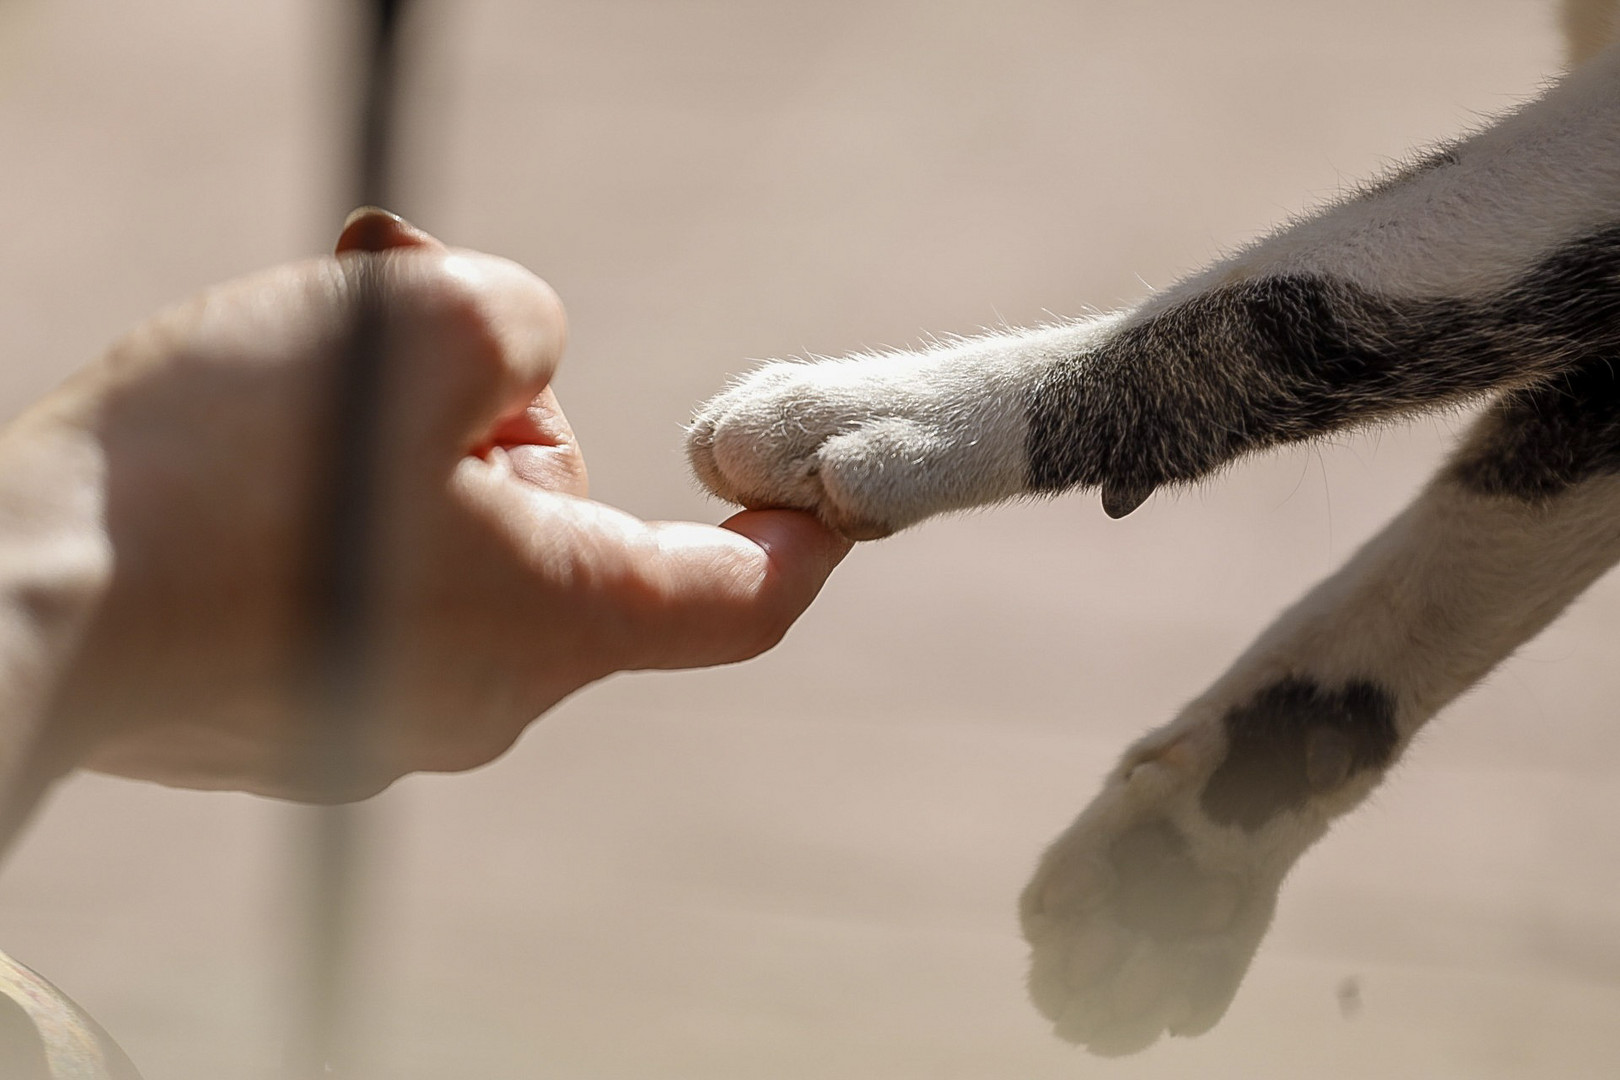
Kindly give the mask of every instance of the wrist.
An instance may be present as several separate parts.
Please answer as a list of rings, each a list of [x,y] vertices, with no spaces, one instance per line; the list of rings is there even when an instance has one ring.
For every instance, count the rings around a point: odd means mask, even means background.
[[[72,767],[85,750],[86,735],[65,718],[55,715],[55,703],[70,676],[77,651],[111,577],[112,553],[103,524],[104,459],[69,387],[56,392],[0,431],[0,846],[4,846],[47,785]]]

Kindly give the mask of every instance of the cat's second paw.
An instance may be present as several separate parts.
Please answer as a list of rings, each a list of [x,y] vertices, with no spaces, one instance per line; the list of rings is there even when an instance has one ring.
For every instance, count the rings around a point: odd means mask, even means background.
[[[1061,1037],[1105,1056],[1142,1050],[1164,1034],[1193,1035],[1207,1031],[1224,1014],[1272,917],[1279,883],[1301,845],[1261,837],[1210,822],[1199,804],[1198,794],[1218,745],[1209,732],[1194,729],[1146,743],[1134,750],[1089,808],[1049,849],[1020,903],[1024,932],[1033,949],[1028,988],[1035,1003]]]
[[[700,407],[687,433],[687,452],[695,474],[715,495],[750,508],[793,508],[815,512],[829,525],[853,539],[879,538],[936,513],[977,505],[1017,494],[1026,486],[1022,400],[1015,388],[987,374],[960,350],[956,353],[898,354],[806,363],[776,362],[760,368]]]

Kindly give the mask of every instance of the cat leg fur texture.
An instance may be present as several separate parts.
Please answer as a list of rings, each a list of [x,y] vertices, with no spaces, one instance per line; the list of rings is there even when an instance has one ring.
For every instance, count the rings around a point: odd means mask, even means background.
[[[1202,1032],[1224,1013],[1269,922],[1280,883],[1301,853],[1375,786],[1427,719],[1534,634],[1620,556],[1620,381],[1611,367],[1620,348],[1620,55],[1611,47],[1528,106],[1121,314],[887,356],[765,366],[703,407],[688,437],[694,468],[715,493],[746,504],[802,506],[855,536],[877,536],[943,511],[1030,494],[1095,487],[1111,515],[1127,513],[1159,487],[1198,480],[1243,454],[1425,409],[1495,394],[1446,469],[1402,515],[1270,628],[1209,691],[1127,753],[1092,804],[1047,852],[1021,904],[1031,951],[1030,993],[1061,1035],[1101,1053],[1130,1053],[1169,1033]],[[1613,0],[1571,0],[1572,56],[1585,56],[1616,15]]]
[[[1218,682],[1170,723],[1129,749],[1092,804],[1048,850],[1021,903],[1024,931],[1033,948],[1029,990],[1061,1036],[1104,1054],[1132,1053],[1166,1032],[1189,1035],[1204,1032],[1224,1013],[1269,922],[1279,885],[1297,857],[1375,786],[1423,723],[1545,625],[1620,557],[1620,476],[1605,469],[1554,491],[1506,492],[1478,485],[1480,458],[1500,453],[1494,417],[1486,417],[1447,471],[1344,567],[1279,618]]]
[[[1589,262],[1617,218],[1611,214],[1519,276],[1494,318],[1458,320],[1485,369],[1519,354],[1528,382],[1509,375],[1494,384],[1508,387],[1475,423],[1448,465],[1415,502],[1345,566],[1278,620],[1219,681],[1171,723],[1129,750],[1094,802],[1048,851],[1021,902],[1025,933],[1032,945],[1031,994],[1061,1035],[1103,1054],[1139,1050],[1164,1033],[1198,1034],[1222,1016],[1268,923],[1281,881],[1300,854],[1375,786],[1424,722],[1542,628],[1620,557],[1620,378],[1614,363],[1620,282],[1604,255]],[[1463,381],[1441,361],[1435,401],[1447,399]],[[1447,346],[1413,352],[1420,367]],[[1434,313],[1443,324],[1470,303]],[[1386,387],[1408,376],[1379,376]]]
[[[910,353],[766,364],[700,408],[688,434],[688,454],[699,478],[720,497],[745,505],[808,508],[855,538],[883,535],[940,512],[1077,487],[1098,489],[1110,514],[1126,514],[1159,487],[1195,481],[1243,454],[1505,389],[1523,388],[1620,349],[1620,51],[1611,49],[1518,112],[1314,216],[1301,220],[1123,314],[989,336]]]

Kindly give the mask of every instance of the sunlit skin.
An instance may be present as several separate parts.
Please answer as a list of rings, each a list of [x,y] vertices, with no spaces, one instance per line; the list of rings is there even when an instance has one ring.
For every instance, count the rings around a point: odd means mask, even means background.
[[[454,249],[380,210],[351,217],[332,257],[285,266],[216,287],[150,320],[0,434],[0,515],[28,526],[0,549],[0,590],[8,616],[0,630],[0,659],[11,679],[0,701],[5,777],[15,793],[75,766],[186,787],[235,789],[293,798],[318,797],[299,767],[310,734],[301,677],[311,651],[305,594],[314,484],[329,456],[332,380],[345,346],[357,275],[374,272],[386,312],[388,359],[379,426],[371,578],[376,733],[364,766],[345,779],[337,798],[363,798],[413,770],[467,770],[503,753],[534,718],[584,685],[617,670],[700,667],[745,659],[771,647],[812,600],[849,545],[808,515],[785,511],[742,512],[721,525],[643,521],[588,498],[584,457],[549,385],[566,341],[564,309],[550,287],[521,267],[493,256]]]

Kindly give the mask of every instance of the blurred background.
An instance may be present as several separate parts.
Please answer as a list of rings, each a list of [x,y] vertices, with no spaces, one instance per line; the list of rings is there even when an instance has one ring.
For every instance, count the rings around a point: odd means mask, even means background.
[[[1610,1076],[1620,1057],[1620,664],[1620,582],[1610,578],[1431,728],[1382,792],[1305,859],[1286,887],[1277,922],[1229,1016],[1212,1034],[1109,1063],[1058,1044],[1026,1001],[1014,901],[1040,850],[1086,801],[1124,744],[1204,688],[1285,603],[1338,564],[1415,492],[1465,418],[1444,416],[1244,463],[1200,490],[1159,496],[1121,523],[1084,496],[937,522],[857,551],[777,653],[737,668],[616,678],[565,702],[501,761],[470,776],[411,778],[376,801],[361,1007],[374,1076],[696,1080]],[[588,452],[597,496],[646,517],[724,517],[688,480],[678,444],[689,407],[755,358],[892,345],[1129,303],[1406,153],[1526,100],[1558,69],[1553,8],[1526,0],[1154,0],[817,0],[418,0],[407,91],[401,210],[449,241],[509,255],[549,278],[570,306],[573,342],[558,389]],[[345,5],[321,0],[0,0],[0,407],[10,416],[153,309],[217,280],[327,249],[339,224],[349,111]],[[63,785],[0,876],[0,944],[76,996],[156,1080],[277,1080],[298,931],[294,808],[242,796],[187,793],[84,775]]]

